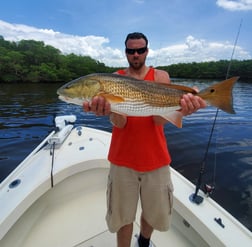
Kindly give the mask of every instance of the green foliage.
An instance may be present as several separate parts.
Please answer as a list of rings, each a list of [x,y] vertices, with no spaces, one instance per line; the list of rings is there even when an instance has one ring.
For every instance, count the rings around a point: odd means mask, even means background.
[[[0,37],[0,82],[65,82],[87,74],[101,72],[111,72],[110,68],[106,67],[104,64],[97,61],[88,56],[79,56],[72,54],[68,55],[64,55],[57,49],[51,46],[45,45],[43,41],[23,40],[19,42],[13,42],[5,41],[1,35]]]
[[[230,61],[224,60],[207,62],[195,63],[185,63],[175,64],[167,66],[161,66],[157,68],[165,70],[170,74],[171,77],[178,78],[194,78],[209,79],[214,78],[221,79],[226,78],[228,69],[229,70],[228,77],[236,76],[240,76],[240,78],[245,79],[252,79],[252,60],[242,60],[244,61],[233,60],[230,64]]]
[[[5,41],[1,35],[0,38],[0,82],[66,82],[84,75],[92,73],[101,73],[99,72],[111,73],[117,70],[118,68],[107,67],[105,64],[95,60],[88,56],[79,56],[74,54],[64,55],[57,49],[49,45],[45,45],[43,41],[26,40],[22,40],[19,42],[13,42]],[[189,64],[182,63],[159,67],[158,68],[168,71],[171,77],[182,78],[225,78],[230,62],[225,60],[221,60],[216,62],[187,63]],[[250,79],[252,78],[252,60],[239,61],[235,60],[232,61],[229,76],[240,76],[241,78]]]

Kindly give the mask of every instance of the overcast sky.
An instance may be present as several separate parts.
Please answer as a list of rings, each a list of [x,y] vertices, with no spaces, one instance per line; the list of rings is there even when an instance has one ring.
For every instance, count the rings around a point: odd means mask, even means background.
[[[5,40],[16,41],[24,39],[30,39],[42,41],[59,49],[65,54],[72,53],[80,55],[88,55],[110,66],[128,66],[124,53],[124,44],[125,36],[130,32],[138,31],[146,34],[149,40],[149,53],[147,64],[155,66],[184,62],[194,62],[230,59],[240,24],[241,28],[238,41],[234,55],[234,59],[252,59],[252,0],[148,0],[47,0],[9,0],[0,2],[0,33]]]

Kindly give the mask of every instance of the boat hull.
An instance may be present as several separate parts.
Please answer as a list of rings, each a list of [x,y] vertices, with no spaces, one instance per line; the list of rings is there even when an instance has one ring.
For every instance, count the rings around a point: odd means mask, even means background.
[[[109,164],[107,157],[111,137],[110,133],[89,128],[79,126],[70,131],[64,142],[59,145],[48,144],[49,137],[22,162],[15,171],[1,183],[0,203],[5,206],[1,207],[0,218],[0,246],[25,247],[35,247],[95,246],[116,246],[115,234],[110,234],[105,223],[106,205],[106,189]],[[243,246],[251,246],[252,236],[248,230],[215,202],[210,198],[205,198],[202,204],[198,205],[190,201],[189,197],[195,190],[194,185],[173,169],[170,170],[175,189],[174,194],[174,205],[171,228],[168,232],[163,233],[155,231],[152,238],[154,246],[165,247],[172,242],[176,246],[239,246],[240,242]],[[139,234],[139,222],[141,210],[140,204],[134,224],[134,234]],[[19,179],[20,183],[14,188],[10,188],[10,184]],[[217,223],[215,219],[221,219],[224,227]],[[201,190],[201,196],[205,197]]]

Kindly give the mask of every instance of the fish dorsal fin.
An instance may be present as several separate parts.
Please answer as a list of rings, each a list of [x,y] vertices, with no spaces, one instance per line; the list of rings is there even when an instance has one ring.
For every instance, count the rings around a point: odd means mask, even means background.
[[[192,88],[186,86],[174,84],[170,84],[159,82],[156,83],[162,86],[164,86],[168,88],[179,90],[184,91],[186,93],[188,93],[197,94],[196,90]]]
[[[179,128],[182,128],[182,122],[183,116],[181,112],[179,111],[173,111],[171,112],[167,115],[163,115],[161,116],[170,122],[174,125]]]
[[[104,97],[107,101],[109,101],[111,103],[118,103],[126,101],[124,100],[125,99],[119,96],[115,96],[115,95],[102,92],[97,95],[98,96]]]

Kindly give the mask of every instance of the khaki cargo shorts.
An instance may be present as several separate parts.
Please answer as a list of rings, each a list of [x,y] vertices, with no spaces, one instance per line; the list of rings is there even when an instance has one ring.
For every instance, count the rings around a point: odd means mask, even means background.
[[[153,171],[147,172],[140,172],[124,167],[118,166],[111,164],[110,171],[108,178],[107,197],[107,212],[106,219],[108,227],[111,232],[116,232],[123,226],[134,222],[139,198],[141,203],[143,218],[155,229],[161,231],[167,231],[170,224],[173,201],[173,187],[170,175],[170,166],[165,166]]]

